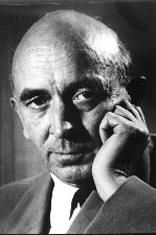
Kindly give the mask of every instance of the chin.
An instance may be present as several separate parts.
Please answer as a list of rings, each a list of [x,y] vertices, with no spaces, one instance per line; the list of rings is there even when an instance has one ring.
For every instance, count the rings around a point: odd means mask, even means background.
[[[77,166],[68,166],[60,168],[57,168],[53,169],[53,167],[49,167],[49,171],[55,175],[58,178],[62,181],[66,183],[71,185],[80,187],[82,185],[90,179],[92,179],[92,163],[89,164]]]

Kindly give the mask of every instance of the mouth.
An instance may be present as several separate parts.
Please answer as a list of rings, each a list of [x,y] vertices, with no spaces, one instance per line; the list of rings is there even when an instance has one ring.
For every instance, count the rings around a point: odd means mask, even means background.
[[[71,151],[57,151],[53,152],[56,154],[63,155],[71,155],[84,154],[89,151],[79,150],[81,151],[73,151],[69,150]]]
[[[56,152],[50,153],[54,156],[55,155],[61,164],[61,165],[65,166],[76,165],[80,165],[88,162],[89,160],[90,162],[90,157],[93,153],[92,151],[88,152],[83,152],[85,151],[81,152],[70,151],[68,152]]]
[[[61,155],[77,155],[84,154],[92,152],[92,150],[91,146],[84,145],[82,146],[78,146],[74,145],[76,146],[65,146],[65,148],[57,148],[50,152],[53,152],[54,154]]]

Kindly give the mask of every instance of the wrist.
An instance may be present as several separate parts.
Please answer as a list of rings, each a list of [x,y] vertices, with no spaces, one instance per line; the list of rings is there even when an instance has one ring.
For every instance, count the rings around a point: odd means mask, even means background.
[[[93,176],[97,191],[102,200],[105,201],[109,199],[117,190],[127,179],[128,178],[127,174],[120,170],[109,169],[105,169],[105,170],[102,176],[93,175]]]

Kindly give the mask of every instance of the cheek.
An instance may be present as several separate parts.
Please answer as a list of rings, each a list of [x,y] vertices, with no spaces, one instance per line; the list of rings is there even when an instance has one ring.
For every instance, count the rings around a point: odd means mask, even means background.
[[[22,119],[23,125],[25,129],[26,129],[29,136],[29,139],[40,149],[43,145],[46,140],[47,137],[49,132],[49,128],[47,119],[46,115],[41,117],[33,115],[23,114]]]
[[[98,145],[100,144],[101,146],[101,142],[99,134],[99,126],[104,117],[107,112],[112,110],[112,102],[102,102],[92,110],[91,111],[84,114],[82,118],[83,125],[90,135],[93,141],[95,141]]]

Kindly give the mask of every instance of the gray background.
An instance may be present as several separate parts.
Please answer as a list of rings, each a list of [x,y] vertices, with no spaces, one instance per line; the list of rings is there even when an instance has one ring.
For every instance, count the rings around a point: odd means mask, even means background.
[[[6,1],[0,1],[0,185],[19,179],[37,174],[43,170],[42,165],[38,156],[39,154],[29,141],[25,140],[22,134],[22,127],[17,116],[11,108],[9,103],[9,99],[11,95],[9,87],[9,78],[12,56],[15,49],[24,32],[28,29],[30,25],[46,12],[61,9],[74,9],[88,14],[99,19],[104,22],[117,32],[120,38],[130,51],[135,65],[135,70],[136,76],[144,75],[148,78],[148,82],[146,92],[142,104],[142,108],[145,114],[147,122],[150,132],[156,132],[156,46],[156,1],[104,1],[75,1],[77,0],[69,1],[34,1],[27,0],[19,1],[10,0]]]

